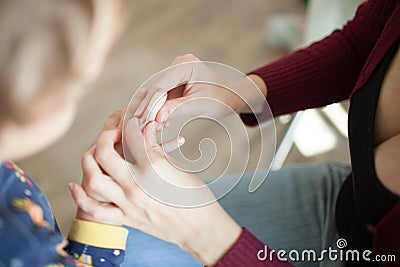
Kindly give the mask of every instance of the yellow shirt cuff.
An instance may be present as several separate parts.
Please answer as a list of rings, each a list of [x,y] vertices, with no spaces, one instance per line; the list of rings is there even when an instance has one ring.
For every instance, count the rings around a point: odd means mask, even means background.
[[[74,218],[68,237],[70,240],[84,244],[97,247],[112,249],[116,249],[125,250],[126,245],[126,241],[128,234],[128,230],[122,227],[103,224],[87,221],[81,220]]]

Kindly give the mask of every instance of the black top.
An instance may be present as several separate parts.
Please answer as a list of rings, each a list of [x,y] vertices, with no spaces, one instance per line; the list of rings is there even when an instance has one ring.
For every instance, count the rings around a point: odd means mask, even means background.
[[[352,168],[352,173],[343,184],[338,197],[336,207],[336,221],[339,235],[347,240],[347,249],[357,249],[361,252],[367,249],[372,251],[372,245],[374,228],[385,215],[400,201],[400,197],[391,192],[381,183],[376,174],[374,158],[374,140],[375,118],[377,105],[383,80],[390,64],[399,47],[399,40],[390,50],[382,60],[363,88],[357,91],[352,97],[349,114],[349,137]],[[376,264],[363,262],[351,262],[347,266],[377,266]]]

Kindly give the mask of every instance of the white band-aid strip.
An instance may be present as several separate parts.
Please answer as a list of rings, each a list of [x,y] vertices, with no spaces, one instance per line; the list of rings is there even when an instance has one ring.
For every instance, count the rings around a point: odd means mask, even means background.
[[[149,122],[154,121],[155,121],[157,114],[162,107],[165,103],[167,99],[167,92],[163,93],[157,92],[152,98],[150,101],[148,106],[141,120],[140,119],[141,124],[140,127],[143,131],[143,129]]]

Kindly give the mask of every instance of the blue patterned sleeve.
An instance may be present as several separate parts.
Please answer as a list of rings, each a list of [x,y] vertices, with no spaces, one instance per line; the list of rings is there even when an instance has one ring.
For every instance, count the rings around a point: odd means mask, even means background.
[[[64,238],[58,228],[50,206],[44,194],[33,180],[12,162],[4,162],[0,167],[0,266],[10,266],[14,267],[25,266],[35,267],[40,266],[52,267],[65,266],[100,266],[121,266],[124,258],[124,244],[113,247],[109,244],[105,247],[81,242],[73,239],[68,241]],[[84,225],[84,227],[74,227],[80,233],[76,234],[71,230],[72,236],[77,236],[85,242],[85,233],[92,225],[75,220],[74,225]],[[110,234],[118,233],[122,234],[116,239],[124,240],[126,236],[123,228],[114,227]],[[97,225],[101,227],[109,228],[113,226]]]

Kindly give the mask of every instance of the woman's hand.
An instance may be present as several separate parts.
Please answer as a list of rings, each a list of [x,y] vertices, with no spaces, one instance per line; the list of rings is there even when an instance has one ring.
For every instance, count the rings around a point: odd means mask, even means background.
[[[156,122],[150,123],[146,126],[142,134],[137,118],[132,118],[126,123],[124,132],[126,143],[124,149],[129,150],[129,154],[136,163],[132,165],[123,159],[114,148],[115,143],[120,142],[120,136],[116,134],[112,135],[102,135],[97,139],[95,158],[103,171],[114,179],[114,183],[118,185],[119,189],[109,186],[107,191],[99,185],[106,181],[105,177],[97,176],[91,177],[91,182],[87,184],[91,193],[106,198],[121,209],[124,215],[124,224],[128,225],[165,240],[176,244],[200,260],[206,265],[214,265],[224,254],[240,235],[241,229],[216,201],[211,204],[196,208],[178,208],[159,202],[142,190],[136,181],[153,181],[157,179],[167,178],[169,182],[190,187],[205,185],[198,177],[184,172],[172,166],[165,156],[162,147],[156,141],[155,133],[157,127]],[[207,194],[213,195],[208,189]],[[126,168],[130,164],[130,169]]]
[[[266,94],[266,87],[264,82],[259,76],[251,75],[235,82],[227,81],[220,75],[210,68],[196,57],[190,54],[176,57],[170,66],[176,66],[166,70],[161,77],[151,84],[149,88],[145,88],[146,92],[146,96],[140,104],[136,111],[135,116],[144,120],[143,116],[149,108],[149,104],[153,96],[167,94],[168,99],[157,115],[156,120],[159,122],[165,123],[168,119],[178,115],[209,116],[215,118],[221,118],[227,115],[227,108],[224,109],[216,103],[222,102],[238,113],[252,112],[247,104],[257,108],[263,105]],[[184,105],[183,103],[190,100],[200,99],[201,98],[211,99],[217,101],[208,101],[207,105],[192,103]],[[231,84],[230,89],[227,89],[222,86],[204,83],[189,83],[198,80],[216,82],[222,85]],[[264,97],[258,92],[249,88],[254,84],[260,89]],[[193,62],[197,64],[183,64]]]

